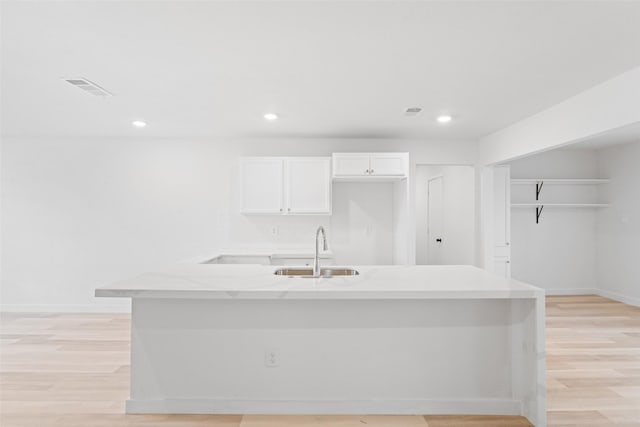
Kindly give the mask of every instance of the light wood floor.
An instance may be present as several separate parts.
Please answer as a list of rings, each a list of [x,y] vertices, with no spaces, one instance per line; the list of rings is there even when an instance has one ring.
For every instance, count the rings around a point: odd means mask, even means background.
[[[124,415],[124,403],[128,396],[129,370],[129,315],[113,314],[5,314],[0,315],[0,427],[24,426],[49,427],[55,426],[102,427],[136,426],[213,427],[351,427],[414,427],[510,427],[531,426],[522,417],[372,416],[257,416],[253,415],[203,416]],[[640,426],[640,309],[595,296],[549,297],[547,301],[547,348],[548,416],[549,426],[561,427]]]

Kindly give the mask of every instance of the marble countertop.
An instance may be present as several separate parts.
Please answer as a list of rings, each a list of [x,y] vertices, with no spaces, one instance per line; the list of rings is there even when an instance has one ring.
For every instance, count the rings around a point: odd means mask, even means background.
[[[359,271],[361,275],[326,278],[293,278],[273,275],[275,270],[283,267],[245,264],[195,264],[181,263],[155,272],[151,272],[95,289],[96,297],[228,299],[479,299],[532,298],[544,296],[544,290],[515,280],[502,278],[474,266],[349,266]]]

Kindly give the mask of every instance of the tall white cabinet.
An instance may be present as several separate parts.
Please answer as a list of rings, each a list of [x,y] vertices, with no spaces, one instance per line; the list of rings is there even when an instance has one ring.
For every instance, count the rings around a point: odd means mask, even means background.
[[[331,214],[331,163],[329,157],[244,157],[240,161],[241,201],[241,212],[245,214],[269,214],[284,215],[307,214]]]
[[[510,166],[498,166],[493,169],[493,265],[495,273],[504,277],[511,277],[511,228],[510,219],[511,215],[510,174]]]

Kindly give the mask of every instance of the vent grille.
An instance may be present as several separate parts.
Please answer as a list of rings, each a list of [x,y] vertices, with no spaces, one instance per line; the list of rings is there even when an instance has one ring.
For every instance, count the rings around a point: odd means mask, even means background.
[[[88,93],[95,96],[104,97],[113,96],[113,94],[91,81],[85,78],[69,78],[64,80],[70,84],[78,88],[83,90]]]
[[[422,112],[422,108],[418,107],[410,107],[405,110],[405,115],[408,116],[415,116],[421,113]]]

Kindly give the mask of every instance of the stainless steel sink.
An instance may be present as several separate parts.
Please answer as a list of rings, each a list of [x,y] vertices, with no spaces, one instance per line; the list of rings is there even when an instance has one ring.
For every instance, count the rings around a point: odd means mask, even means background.
[[[275,271],[274,274],[281,276],[287,276],[292,278],[296,277],[303,278],[313,278],[313,269],[309,268],[283,268]],[[359,272],[356,270],[348,268],[322,268],[318,277],[325,278],[330,278],[336,276],[352,276],[359,275]]]

